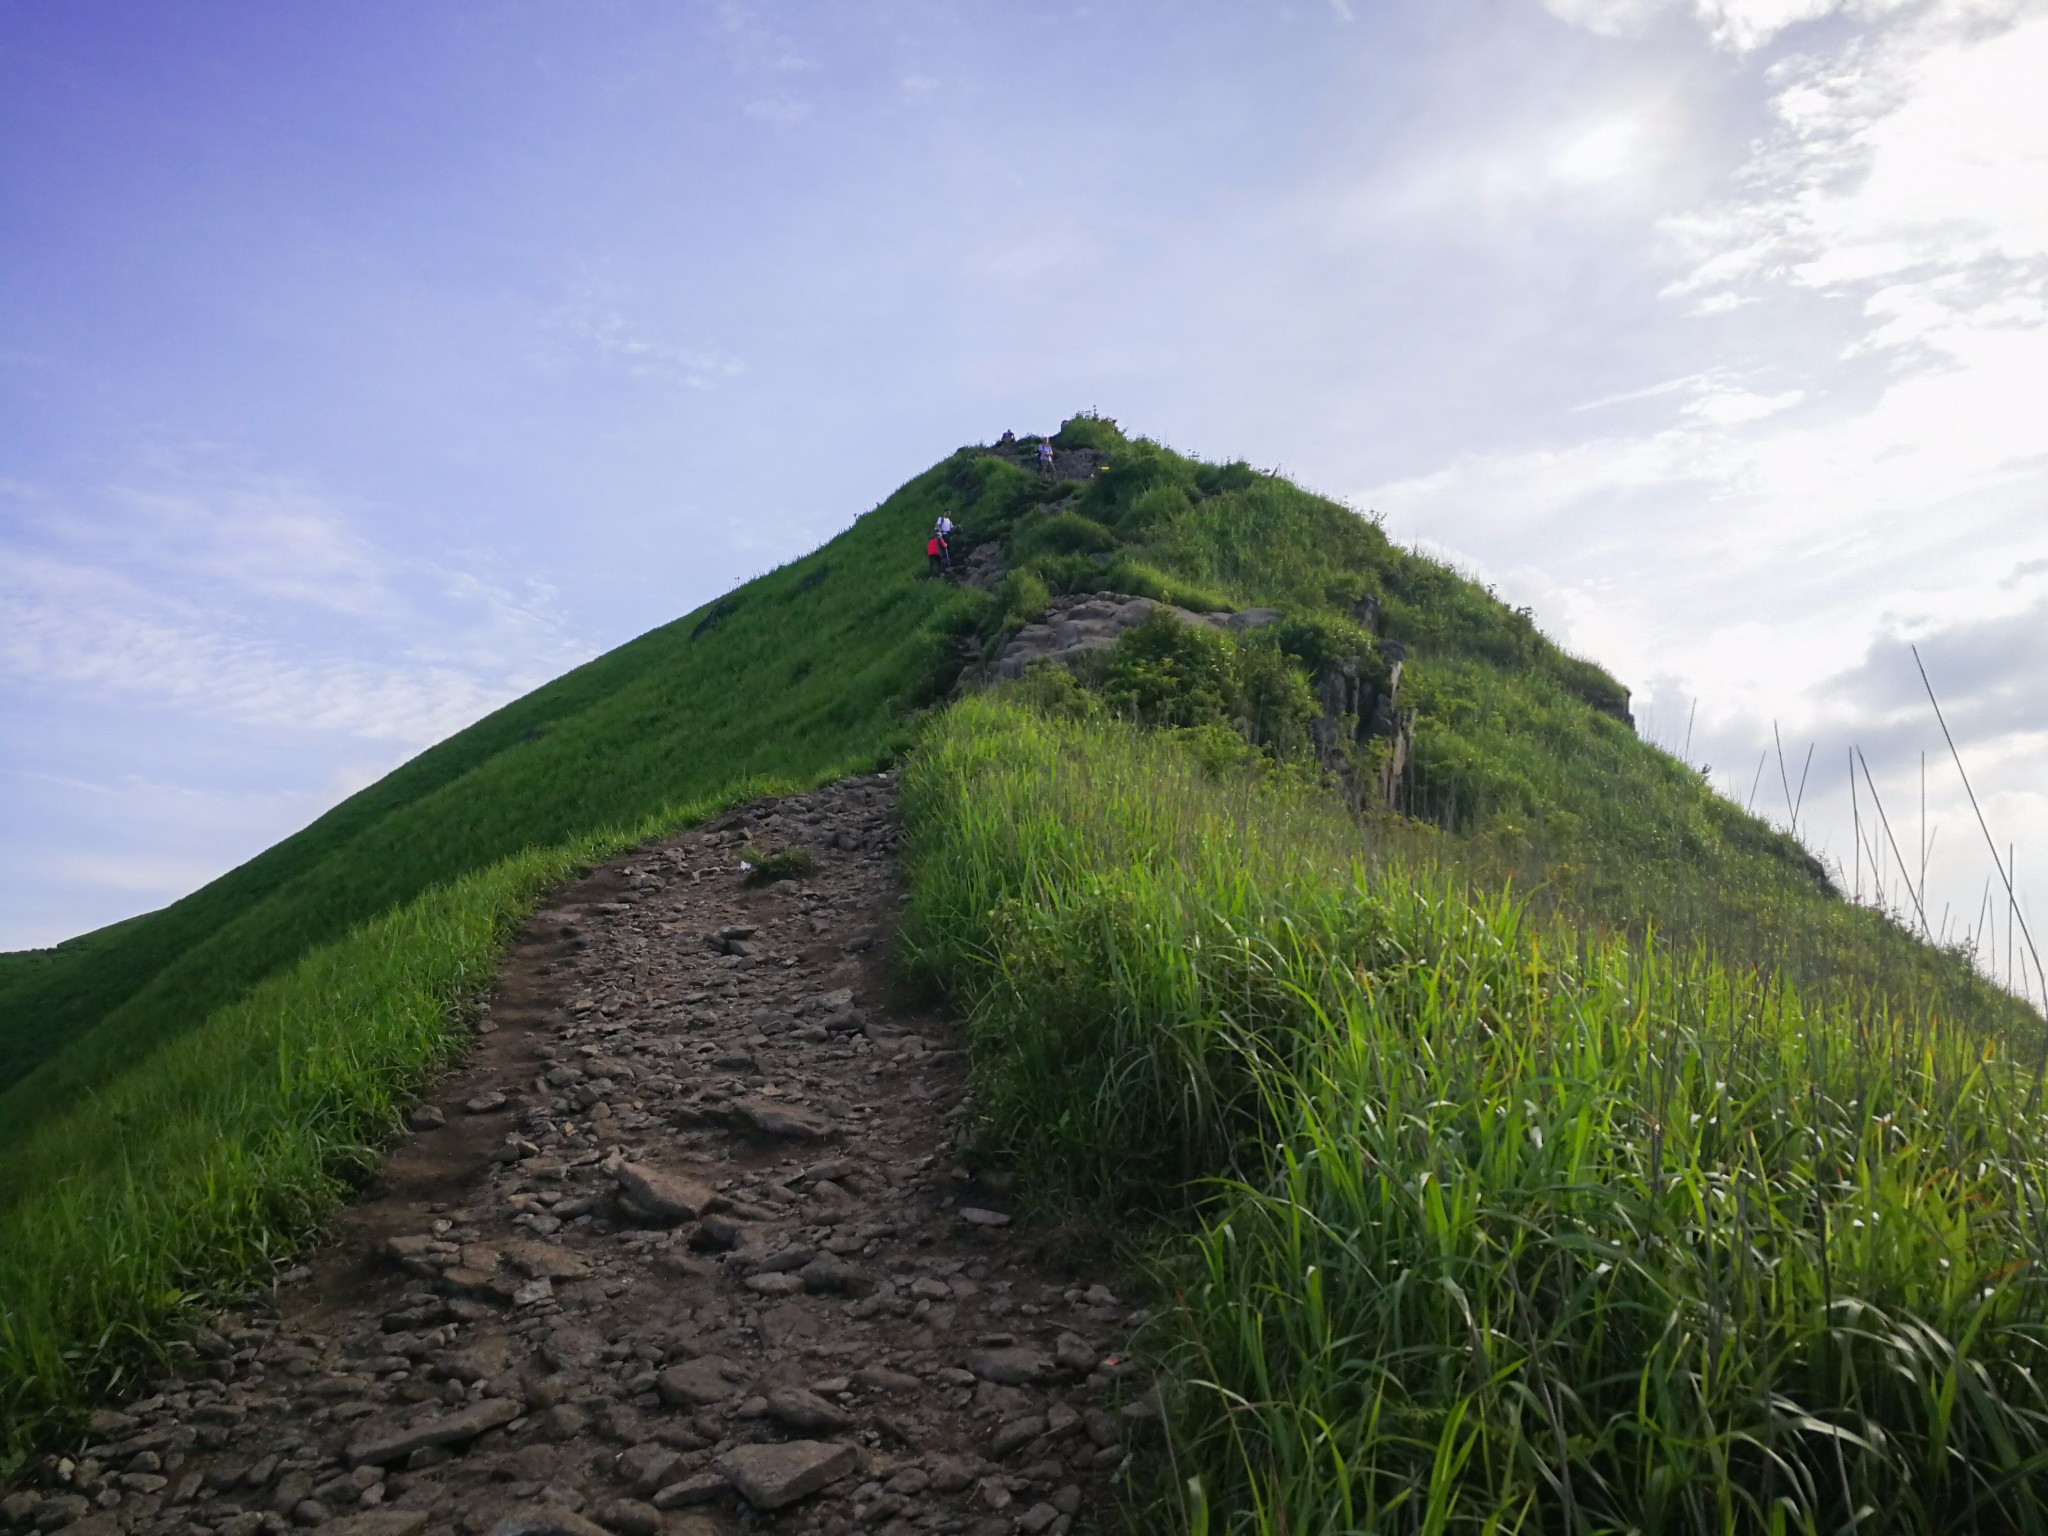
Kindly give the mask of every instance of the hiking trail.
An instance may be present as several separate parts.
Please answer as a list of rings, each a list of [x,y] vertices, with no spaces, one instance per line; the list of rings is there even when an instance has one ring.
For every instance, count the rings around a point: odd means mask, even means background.
[[[50,1458],[0,1504],[0,1528],[97,1536],[243,1536],[314,1528],[332,1536],[804,1533],[808,1536],[1054,1536],[1114,1527],[1127,1441],[1155,1426],[1149,1402],[1117,1387],[1119,1346],[1143,1317],[1057,1243],[1012,1222],[1002,1179],[979,1185],[955,1159],[973,1107],[956,1025],[887,1006],[886,965],[899,908],[895,780],[881,773],[751,807],[620,856],[554,894],[513,942],[469,1053],[411,1113],[414,1131],[314,1250],[264,1297],[213,1320],[187,1373],[92,1419],[93,1446],[77,1458]],[[816,866],[799,879],[750,888],[739,850],[787,843],[808,849]]]

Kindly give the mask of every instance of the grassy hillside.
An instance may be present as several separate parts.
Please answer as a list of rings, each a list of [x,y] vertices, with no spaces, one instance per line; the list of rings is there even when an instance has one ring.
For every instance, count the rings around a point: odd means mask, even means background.
[[[956,458],[949,476],[962,501],[962,546],[999,541],[1010,555],[1010,575],[972,616],[990,653],[1039,609],[1048,593],[1114,590],[1211,609],[1270,606],[1334,633],[1365,605],[1379,610],[1381,634],[1407,651],[1401,704],[1415,712],[1415,759],[1405,803],[1411,815],[1461,840],[1466,864],[1483,854],[1495,878],[1517,881],[1542,904],[1606,931],[1710,939],[1754,966],[1784,971],[1820,995],[1851,995],[1997,1020],[2001,1029],[2033,1032],[2037,1022],[1953,958],[1899,941],[1890,926],[1837,900],[1825,871],[1803,846],[1716,794],[1697,772],[1639,739],[1624,721],[1628,692],[1600,667],[1564,652],[1536,629],[1532,617],[1436,562],[1394,545],[1372,520],[1242,463],[1208,464],[1122,433],[1109,421],[1077,417],[1062,430],[1061,442],[1098,448],[1109,464],[1085,484],[1048,482],[996,457]]]
[[[1242,464],[1207,465],[1078,417],[1058,441],[1095,452],[1086,479],[1048,480],[972,448],[920,475],[829,545],[550,684],[434,748],[277,847],[175,906],[42,952],[0,958],[0,1462],[48,1436],[96,1392],[145,1367],[192,1309],[290,1251],[396,1126],[394,1105],[444,1058],[507,933],[548,883],[592,857],[770,783],[803,784],[903,751],[973,657],[990,658],[1058,592],[1119,591],[1205,608],[1275,606],[1283,622],[1238,637],[1170,624],[1133,632],[1085,678],[1028,677],[1034,714],[969,699],[937,724],[919,779],[921,963],[977,1010],[978,1057],[1004,1155],[1037,1162],[1045,1190],[1189,1221],[1188,1181],[1234,1172],[1246,1232],[1288,1206],[1260,1148],[1310,1146],[1335,1119],[1306,1083],[1384,1094],[1317,1033],[1391,1050],[1415,1020],[1418,955],[1470,1073],[1438,1085],[1506,1106],[1515,1091],[1546,1115],[1571,1061],[1590,1074],[1572,1112],[1603,1137],[1647,1082],[1635,1037],[1608,1025],[1623,974],[1643,979],[1631,1007],[1704,1062],[1739,1016],[1759,1020],[1769,1052],[1716,1078],[1756,1088],[1744,1115],[1797,1111],[1765,1078],[1839,1094],[1834,1068],[1794,1049],[1807,1032],[1872,1048],[1937,1041],[1939,1090],[1885,1089],[1979,1136],[1983,1085],[1954,1086],[1969,1040],[1992,1048],[2036,1023],[1958,962],[1840,900],[1806,850],[1739,811],[1625,725],[1625,691],[1471,582],[1391,544],[1371,521]],[[1350,872],[1362,826],[1337,807],[1305,745],[1319,667],[1385,668],[1395,642],[1407,649],[1401,700],[1417,717],[1407,819],[1374,818],[1371,879]],[[1328,1490],[1327,1446],[1253,1443],[1254,1418],[1181,1419],[1234,1529],[1280,1477]],[[1456,1457],[1528,1456],[1496,1401],[1437,1396],[1401,1407]],[[1291,1382],[1295,1299],[1274,1303],[1276,1395],[1256,1435],[1293,1435],[1343,1395]],[[960,521],[959,555],[996,545],[1008,574],[986,591],[923,579],[922,536],[941,510]],[[1832,1197],[1789,1192],[1820,1165],[1766,1147],[1755,1162],[1788,1245],[1808,1244]],[[1242,1015],[1209,976],[1224,875],[1262,975]],[[1945,1172],[1927,1152],[1928,1196],[1899,1219],[1960,1220],[1992,1197],[1986,1174]],[[1412,1172],[1467,1166],[1431,1101]],[[1126,967],[1119,948],[1145,920],[1200,947]],[[2003,1253],[2014,1224],[1988,1207],[1950,1261]],[[1508,1227],[1569,1206],[1508,1182],[1493,1209]],[[1532,1023],[1528,1058],[1503,1061],[1479,1047],[1509,1017]],[[1098,807],[1089,798],[1134,762],[1158,770],[1157,809],[1127,785]],[[1182,1346],[1252,1376],[1191,1310]],[[1677,1244],[1674,1296],[1727,1277]],[[1573,1330],[1650,1305],[1633,1293],[1563,1318]],[[1786,1338],[1818,1338],[1804,1291],[1783,1301]],[[1165,847],[1185,856],[1166,886],[1127,886]],[[1629,1152],[1561,1166],[1573,1177],[1619,1178]],[[1566,1435],[1607,1435],[1617,1411],[1604,1396]],[[1705,1188],[1734,1154],[1685,1142]],[[1351,1528],[1311,1500],[1286,1530]],[[1703,970],[1648,969],[1659,946],[1699,958]],[[1599,1004],[1584,1051],[1570,1033],[1582,1000]],[[1083,910],[1103,923],[1092,950],[1066,929]],[[2027,1188],[2033,1154],[2021,1144],[2003,1178]],[[1591,1449],[1587,1475],[1635,1486]],[[1362,1132],[1346,1124],[1329,1144],[1351,1158]],[[1242,1284],[1292,1298],[1276,1271]],[[1183,850],[1161,814],[1204,834]],[[1111,906],[1065,906],[1068,885]],[[1564,1267],[1513,1278],[1552,1287]],[[1898,1482],[1873,1461],[1865,1487]]]
[[[904,710],[950,685],[952,651],[940,625],[950,592],[920,579],[922,533],[938,510],[945,476],[936,471],[913,481],[827,547],[572,672],[434,747],[274,848],[165,910],[24,958],[0,976],[0,1145],[134,1065],[135,1060],[306,952],[428,890],[518,852],[637,822],[662,806],[696,798],[749,774],[805,779],[839,764],[871,760],[903,740]]]
[[[1219,763],[1196,731],[1155,731],[974,699],[949,714],[905,777],[915,963],[966,1008],[987,1125],[981,1155],[1016,1165],[1022,1185],[1163,1223],[1162,1284],[1178,1300],[1162,1327],[1176,1476],[1146,1528],[1257,1533],[1443,1531],[2036,1531],[2048,1528],[2048,1158],[2032,1063],[1999,1051],[2000,1010],[1960,1018],[1908,1007],[1873,969],[1827,1002],[1747,960],[1741,932],[1667,949],[1542,916],[1501,886],[1486,843],[1357,824],[1301,779],[1253,762]],[[1894,928],[1841,960],[1917,945]]]

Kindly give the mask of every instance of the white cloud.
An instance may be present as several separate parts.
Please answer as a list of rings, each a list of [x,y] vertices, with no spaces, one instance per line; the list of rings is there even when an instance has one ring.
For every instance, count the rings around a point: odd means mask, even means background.
[[[1644,149],[1644,127],[1638,118],[1626,114],[1582,127],[1568,134],[1550,157],[1549,168],[1553,177],[1568,182],[1590,183],[1610,180],[1629,171],[1639,163]]]
[[[1913,0],[1543,0],[1547,9],[1564,21],[1602,35],[1620,37],[1639,36],[1662,17],[1675,13],[1687,14],[1704,27],[1718,46],[1746,53],[1766,45],[1797,24],[1844,12],[1863,17],[1881,16],[1904,8]]]
[[[1764,396],[1739,388],[1721,387],[1704,389],[1684,409],[1687,416],[1713,427],[1730,427],[1764,419],[1796,406],[1806,398],[1805,391],[1796,389]]]
[[[210,480],[110,488],[98,506],[56,510],[38,498],[15,498],[19,514],[0,537],[0,680],[14,688],[172,708],[200,717],[343,734],[361,740],[422,747],[587,655],[564,635],[539,592],[521,598],[471,574],[384,553],[358,533],[346,511],[300,482],[215,472]]]
[[[1366,493],[1397,533],[1421,529],[1455,550],[1485,550],[1488,578],[1538,596],[1543,619],[1642,687],[1667,742],[1698,699],[1695,750],[1740,800],[1775,719],[1800,751],[1817,739],[1829,777],[1801,821],[1819,843],[1847,855],[1849,807],[1841,761],[1850,741],[1863,743],[1887,799],[1916,803],[1919,752],[1930,755],[1931,819],[1946,827],[1934,876],[1938,902],[1974,900],[1988,867],[1905,645],[1919,639],[2001,836],[2048,849],[2048,798],[2034,788],[2047,733],[2038,678],[2044,612],[2035,575],[2048,567],[2048,447],[2038,402],[2048,398],[2048,115],[2037,105],[2048,73],[2048,5],[1946,1],[1917,5],[1699,4],[1683,6],[1725,49],[1751,49],[1825,9],[1847,18],[1804,52],[1755,66],[1768,91],[1768,119],[1725,195],[1667,224],[1684,269],[1664,292],[1691,315],[1704,368],[1584,402],[1572,413],[1592,434],[1479,452]],[[1552,10],[1596,31],[1638,30],[1681,8],[1554,0]],[[1771,331],[1756,326],[1758,306],[1771,306]]]
[[[557,361],[567,357],[593,358],[618,368],[632,377],[704,390],[747,372],[744,359],[718,348],[686,345],[659,336],[644,324],[636,323],[619,303],[609,300],[600,282],[587,280],[578,283],[567,298],[542,318],[543,330],[554,342],[543,349],[543,360]]]

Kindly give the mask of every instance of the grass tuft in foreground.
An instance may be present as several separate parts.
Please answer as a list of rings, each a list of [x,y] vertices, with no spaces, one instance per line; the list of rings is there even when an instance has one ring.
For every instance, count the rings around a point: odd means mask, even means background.
[[[1460,872],[1455,843],[1390,833],[1377,844],[1315,794],[1269,777],[1209,770],[1178,740],[976,700],[951,712],[905,777],[915,961],[968,1005],[990,1143],[1045,1187],[1193,1226],[1171,1249],[1170,1414],[1190,1527],[1261,1533],[1380,1531],[2033,1531],[2048,1527],[2048,1277],[2042,1270],[2048,1161],[2033,1077],[1973,1021],[1881,1007],[1875,983],[1817,1003],[1780,973],[1569,927]]]

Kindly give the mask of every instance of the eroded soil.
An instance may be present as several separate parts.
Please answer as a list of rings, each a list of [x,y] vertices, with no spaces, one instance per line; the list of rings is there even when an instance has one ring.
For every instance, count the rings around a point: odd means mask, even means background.
[[[1098,1273],[1011,1217],[1005,1189],[975,1182],[956,1157],[973,1111],[959,1039],[945,1018],[890,1007],[885,967],[898,908],[894,783],[884,774],[845,782],[636,850],[554,895],[509,953],[472,1055],[414,1114],[417,1129],[322,1246],[263,1302],[217,1320],[188,1376],[94,1420],[98,1444],[0,1500],[0,1528],[225,1536],[315,1528],[334,1536],[404,1536],[417,1531],[556,1533],[1052,1533],[1117,1527],[1118,1479],[1151,1416],[1119,1380],[1121,1342],[1141,1319]],[[809,850],[813,872],[762,889],[744,884],[740,848]]]

